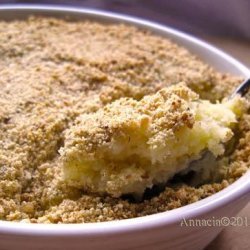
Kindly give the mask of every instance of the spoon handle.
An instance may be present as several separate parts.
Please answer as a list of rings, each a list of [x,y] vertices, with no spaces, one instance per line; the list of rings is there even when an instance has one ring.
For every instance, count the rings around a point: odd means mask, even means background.
[[[241,95],[242,96],[243,96],[247,93],[250,88],[250,78],[249,78],[246,80],[238,86],[236,90],[233,92],[232,97],[233,97],[237,94]]]

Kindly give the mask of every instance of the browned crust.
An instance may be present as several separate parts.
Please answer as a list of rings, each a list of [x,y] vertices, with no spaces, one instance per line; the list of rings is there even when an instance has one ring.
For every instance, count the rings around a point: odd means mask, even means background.
[[[199,200],[220,190],[241,176],[249,167],[250,116],[246,114],[240,124],[241,130],[241,138],[236,150],[231,157],[231,162],[222,176],[224,180],[196,188],[182,184],[177,187],[169,187],[157,197],[139,204],[133,204],[119,199],[94,197],[81,194],[78,190],[68,187],[61,179],[61,164],[58,160],[58,150],[64,142],[64,132],[80,114],[93,112],[114,100],[124,97],[132,97],[138,100],[147,94],[155,92],[165,86],[183,81],[190,87],[199,92],[202,98],[208,98],[213,101],[227,95],[241,79],[217,72],[193,56],[189,52],[166,40],[135,28],[122,25],[105,26],[100,24],[67,22],[54,19],[32,18],[27,21],[5,22],[0,23],[0,138],[0,219],[14,221],[44,222],[48,223],[91,222],[137,217],[176,208]]]

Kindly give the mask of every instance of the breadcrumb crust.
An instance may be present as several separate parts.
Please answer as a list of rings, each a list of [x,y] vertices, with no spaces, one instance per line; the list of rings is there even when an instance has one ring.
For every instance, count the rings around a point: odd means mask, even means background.
[[[29,20],[8,22],[0,22],[0,151],[0,219],[5,220],[38,223],[76,223],[105,221],[130,218],[161,212],[183,206],[207,197],[229,185],[246,172],[250,165],[250,116],[249,112],[244,115],[239,125],[241,133],[236,149],[229,157],[230,163],[222,168],[220,180],[195,188],[183,183],[168,187],[158,196],[140,203],[131,203],[125,200],[108,197],[99,197],[85,194],[74,188],[67,186],[62,178],[62,168],[58,151],[64,143],[66,129],[72,125],[80,114],[90,113],[121,97],[131,97],[137,100],[166,86],[183,81],[203,98],[213,101],[227,96],[242,79],[226,74],[219,73],[192,55],[185,49],[180,47],[168,40],[151,34],[147,31],[123,25],[104,25],[87,22],[72,22],[46,18],[30,18]]]

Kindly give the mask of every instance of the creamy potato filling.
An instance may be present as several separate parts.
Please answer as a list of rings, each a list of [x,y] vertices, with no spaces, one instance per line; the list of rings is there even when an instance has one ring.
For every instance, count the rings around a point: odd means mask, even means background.
[[[70,127],[66,133],[65,146],[60,150],[64,171],[64,177],[68,184],[94,193],[105,194],[107,193],[115,197],[130,193],[141,196],[147,187],[151,188],[155,184],[165,183],[177,173],[187,168],[190,162],[200,158],[207,149],[216,157],[222,155],[225,149],[224,145],[233,137],[233,128],[244,109],[244,101],[239,97],[214,104],[208,101],[199,99],[198,95],[187,87],[183,82],[174,86],[162,89],[155,94],[146,96],[138,101],[131,98],[122,98],[107,105],[103,108],[94,113],[81,115],[74,126]]]

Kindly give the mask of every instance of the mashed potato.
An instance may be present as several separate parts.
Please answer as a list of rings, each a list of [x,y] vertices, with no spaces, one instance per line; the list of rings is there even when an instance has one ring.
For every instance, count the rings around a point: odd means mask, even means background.
[[[67,131],[65,145],[60,152],[62,156],[65,178],[70,185],[81,188],[87,191],[102,194],[107,193],[117,198],[123,194],[132,193],[136,195],[141,195],[147,187],[151,187],[155,184],[164,183],[175,174],[188,167],[189,163],[200,158],[205,150],[210,150],[215,157],[224,154],[224,143],[228,142],[233,136],[232,127],[237,121],[237,116],[240,116],[242,107],[240,97],[229,101],[213,104],[208,101],[202,100],[184,84],[180,83],[174,87],[164,88],[153,95],[146,96],[139,101],[129,98],[122,98],[106,106],[95,113],[89,114],[84,114],[78,119],[76,124]]]

